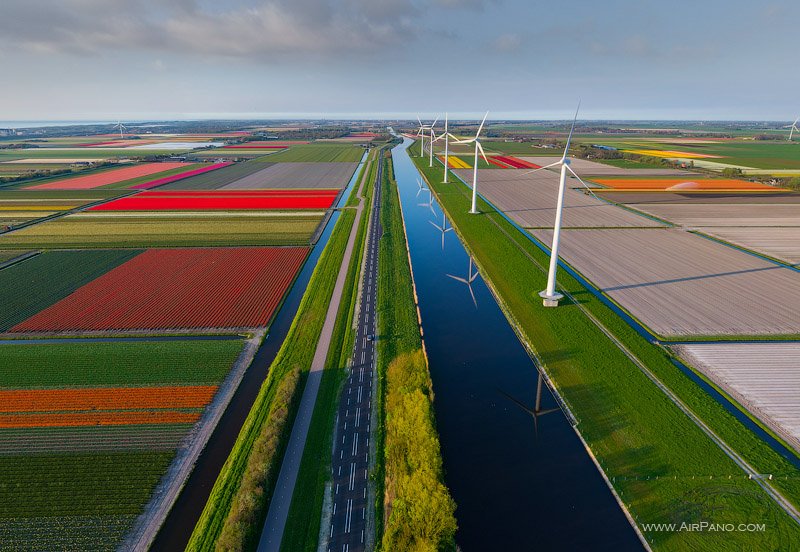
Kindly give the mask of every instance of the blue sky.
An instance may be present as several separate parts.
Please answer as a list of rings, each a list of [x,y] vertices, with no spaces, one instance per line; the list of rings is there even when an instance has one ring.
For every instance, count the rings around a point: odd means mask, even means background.
[[[800,112],[800,72],[798,68],[800,5],[798,1],[756,2],[710,0],[705,2],[628,0],[553,2],[513,0],[240,0],[209,2],[198,0],[3,0],[0,4],[0,120],[65,119],[124,119],[277,116],[399,117],[445,111],[464,117],[491,110],[493,118],[567,118],[579,96],[583,99],[582,118],[647,119],[794,119]]]

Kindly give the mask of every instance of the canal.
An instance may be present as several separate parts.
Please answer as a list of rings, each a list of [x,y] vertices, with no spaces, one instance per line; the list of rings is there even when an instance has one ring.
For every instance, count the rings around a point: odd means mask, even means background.
[[[463,551],[504,550],[642,550],[641,543],[554,397],[545,389],[539,416],[533,416],[537,381],[537,369],[486,286],[454,231],[448,230],[443,213],[430,192],[419,184],[420,177],[406,150],[413,141],[406,139],[392,151],[413,269],[435,396],[434,404],[443,457],[446,482],[456,502],[458,523],[457,542]]]

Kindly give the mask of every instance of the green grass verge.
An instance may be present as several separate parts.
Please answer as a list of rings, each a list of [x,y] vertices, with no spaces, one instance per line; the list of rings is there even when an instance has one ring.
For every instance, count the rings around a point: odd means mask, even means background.
[[[314,552],[317,548],[326,483],[331,479],[331,458],[333,431],[341,386],[347,375],[347,369],[354,345],[355,333],[353,326],[359,286],[359,276],[364,254],[365,239],[368,227],[374,177],[378,161],[371,163],[364,185],[363,213],[358,230],[331,343],[326,360],[325,367],[295,487],[289,514],[282,539],[281,550],[288,552],[302,551]],[[358,186],[348,200],[347,205],[358,203]],[[378,155],[373,151],[371,159]]]
[[[106,250],[104,251],[62,251],[46,252],[13,265],[0,271],[0,330],[5,331],[70,294],[80,287],[139,254],[139,250]]]
[[[644,531],[646,537],[657,549],[680,550],[716,550],[754,546],[764,549],[792,548],[800,544],[800,528],[699,429],[627,358],[575,303],[566,302],[556,309],[543,308],[537,292],[545,287],[548,257],[485,202],[480,201],[481,216],[468,216],[468,189],[460,183],[442,185],[442,167],[429,168],[413,158],[428,180],[461,237],[465,240],[485,276],[500,296],[503,307],[537,355],[559,391],[579,419],[579,429],[641,529],[643,523],[686,521],[711,520],[718,523],[768,522],[764,533],[679,533]],[[667,352],[644,339],[574,279],[561,270],[558,282],[596,317],[701,418],[761,472],[775,475],[772,483],[797,504],[800,500],[800,481],[793,466],[767,446],[670,362]]]
[[[230,454],[223,467],[187,546],[187,550],[214,550],[230,512],[231,507],[240,492],[241,483],[247,471],[250,458],[255,443],[264,432],[271,431],[268,421],[273,400],[283,380],[297,368],[302,371],[301,380],[292,391],[291,413],[276,437],[279,442],[263,462],[269,466],[259,495],[253,498],[256,502],[256,511],[243,539],[246,548],[253,548],[257,542],[266,513],[280,462],[303,385],[313,357],[355,216],[354,211],[343,211],[312,275],[294,321],[239,434]],[[242,491],[250,494],[251,488]]]

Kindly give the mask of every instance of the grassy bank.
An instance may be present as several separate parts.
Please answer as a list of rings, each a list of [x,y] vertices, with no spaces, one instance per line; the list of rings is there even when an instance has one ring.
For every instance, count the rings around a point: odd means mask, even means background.
[[[336,322],[304,451],[280,548],[289,552],[303,551],[314,552],[317,548],[326,483],[331,479],[331,454],[334,423],[338,407],[339,391],[347,373],[347,368],[353,348],[355,336],[353,325],[358,294],[360,269],[363,261],[376,168],[378,152],[374,152],[370,154],[370,161],[362,170],[362,177],[366,177],[364,184],[363,214],[358,228],[354,250],[348,270],[338,316]],[[358,194],[354,192],[349,199],[347,205],[358,205]]]
[[[442,463],[432,404],[432,384],[423,352],[400,206],[390,160],[386,161],[380,214],[384,232],[379,245],[379,264],[377,297],[378,331],[378,375],[379,419],[376,440],[379,450],[374,478],[376,482],[376,542],[381,543],[380,550],[437,550],[454,548],[454,535],[456,530],[455,505],[442,481]]]
[[[213,550],[219,539],[236,544],[232,549],[253,549],[258,540],[293,419],[322,328],[354,219],[355,213],[348,209],[342,213],[312,275],[294,321],[282,346],[270,368],[269,373],[212,490],[210,497],[190,539],[187,550]],[[266,450],[256,450],[255,443],[268,431],[275,438]],[[247,472],[264,469],[261,479],[251,478],[247,487],[241,484]],[[286,416],[277,416],[279,409],[272,409],[277,395],[289,411]],[[234,503],[246,505],[249,511],[247,517],[231,510]],[[247,519],[246,527],[232,522],[239,519]],[[295,381],[287,388],[283,383],[289,376]],[[222,535],[227,522],[229,532]],[[299,377],[292,377],[296,371]]]
[[[416,156],[414,160],[476,259],[483,276],[494,288],[506,313],[533,350],[578,419],[579,429],[646,537],[655,548],[673,550],[725,550],[756,546],[760,549],[788,549],[800,545],[800,528],[660,390],[586,314],[585,309],[727,442],[762,472],[775,475],[772,484],[797,503],[800,492],[797,470],[742,425],[669,361],[668,353],[644,339],[572,277],[560,270],[558,283],[580,303],[565,302],[559,309],[544,309],[537,294],[545,287],[547,256],[483,200],[479,202],[480,215],[468,215],[469,190],[459,182],[443,185],[441,165],[431,169]],[[766,523],[766,530],[757,534],[743,533],[645,531],[643,523],[675,522]]]

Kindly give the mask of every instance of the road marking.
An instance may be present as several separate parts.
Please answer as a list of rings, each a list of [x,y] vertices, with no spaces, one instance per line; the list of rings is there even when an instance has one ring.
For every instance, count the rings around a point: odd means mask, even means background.
[[[362,392],[363,386],[360,385],[358,389],[358,393],[357,402],[361,402],[362,398]]]
[[[352,491],[354,489],[355,477],[355,463],[351,461],[351,466],[350,479],[349,483],[348,490]]]
[[[359,433],[355,433],[354,436],[352,451],[352,455],[355,456],[357,452],[358,440]]]
[[[336,494],[338,494],[339,486],[338,482],[336,485],[335,495]]]
[[[357,407],[356,411],[355,426],[355,427],[359,427],[360,421],[360,407]]]

